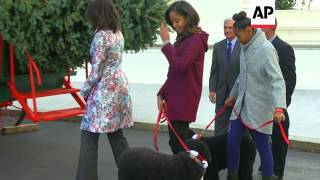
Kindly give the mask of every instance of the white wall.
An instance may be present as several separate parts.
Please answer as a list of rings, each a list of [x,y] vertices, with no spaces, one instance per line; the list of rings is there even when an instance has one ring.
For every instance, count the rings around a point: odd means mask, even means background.
[[[320,14],[320,10],[279,10],[281,11],[276,11],[276,15],[278,20],[278,34],[285,40],[289,43],[293,45],[320,45],[320,19],[319,21]]]
[[[282,38],[288,42],[293,45],[316,45],[320,46],[320,9],[316,10],[284,10],[276,11],[276,15],[278,19],[278,33]],[[190,3],[195,7],[200,16],[200,25],[204,30],[210,34],[209,39],[209,44],[211,45],[219,41],[224,38],[223,31],[223,21],[228,17],[232,17],[233,14],[241,11],[242,10],[248,11],[251,5],[251,0],[223,0],[219,1],[207,0],[186,0]],[[174,41],[176,35],[173,32],[171,35],[171,40]],[[316,0],[312,3],[317,4],[320,0]],[[156,43],[161,44],[160,37]]]

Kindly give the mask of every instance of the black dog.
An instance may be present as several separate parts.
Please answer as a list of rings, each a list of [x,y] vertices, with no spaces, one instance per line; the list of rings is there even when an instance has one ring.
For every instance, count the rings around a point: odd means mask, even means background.
[[[222,170],[227,168],[227,135],[221,135],[223,136],[203,137],[199,139],[203,141],[208,145],[210,150],[212,159],[208,167],[203,180],[219,180],[218,171]],[[239,176],[239,180],[252,180],[253,165],[255,160],[256,152],[256,148],[254,143],[250,136],[244,136],[240,148],[240,159],[238,172]]]
[[[145,148],[132,148],[124,152],[119,161],[118,168],[118,180],[199,180],[204,176],[205,169],[202,165],[201,161],[197,158],[193,158],[190,153],[184,152],[179,153],[179,155],[169,155],[161,153]],[[199,152],[200,155],[209,162],[211,161],[211,156],[209,150],[207,146],[204,142],[197,140],[190,139],[185,142],[188,147],[192,150]]]

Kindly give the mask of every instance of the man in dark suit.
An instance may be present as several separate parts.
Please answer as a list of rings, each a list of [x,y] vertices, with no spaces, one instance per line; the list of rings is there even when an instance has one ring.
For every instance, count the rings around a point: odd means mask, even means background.
[[[240,45],[235,36],[233,32],[233,26],[234,22],[231,18],[224,21],[224,34],[226,38],[218,43],[214,44],[211,70],[209,82],[209,97],[211,102],[216,104],[216,112],[219,112],[223,106],[226,99],[229,95],[231,91],[239,73],[240,69],[239,65],[240,55]],[[215,130],[214,128],[215,135],[223,135],[228,133],[229,125],[229,120],[232,110],[231,108],[227,108],[224,112],[215,122]]]
[[[295,56],[293,48],[287,43],[282,40],[276,35],[277,21],[276,22],[275,28],[263,29],[267,38],[273,45],[277,51],[279,58],[279,64],[285,81],[286,87],[286,98],[287,106],[288,108],[291,102],[291,97],[295,88],[296,84],[296,75]],[[274,124],[273,128],[272,141],[272,148],[274,163],[274,173],[275,175],[274,180],[282,180],[283,178],[284,172],[288,146],[282,138],[280,129],[278,124]],[[285,115],[286,119],[283,123],[283,126],[287,135],[288,135],[288,131],[290,123],[289,120],[289,116],[287,110],[285,110]]]

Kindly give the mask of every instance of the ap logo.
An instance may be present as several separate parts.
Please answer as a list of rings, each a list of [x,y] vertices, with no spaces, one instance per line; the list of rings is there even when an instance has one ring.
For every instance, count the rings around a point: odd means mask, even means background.
[[[272,28],[275,24],[275,0],[252,0],[251,10],[249,16],[251,19],[251,23],[253,28]]]

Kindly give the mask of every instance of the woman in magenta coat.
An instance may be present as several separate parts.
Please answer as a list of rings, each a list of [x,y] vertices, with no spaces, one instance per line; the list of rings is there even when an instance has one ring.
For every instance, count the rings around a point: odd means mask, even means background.
[[[205,53],[208,47],[207,42],[209,35],[198,27],[199,19],[199,15],[191,5],[185,1],[176,1],[167,9],[165,16],[167,24],[170,25],[177,34],[176,42],[172,45],[170,41],[168,28],[163,23],[161,26],[160,33],[163,43],[162,51],[169,63],[169,68],[166,81],[160,90],[159,90],[157,98],[159,111],[165,111],[172,122],[173,126],[183,140],[189,138],[195,133],[188,127],[190,123],[195,121],[200,100],[202,89],[203,69]],[[169,135],[170,137],[169,144],[173,153],[176,154],[183,149],[169,127]]]

